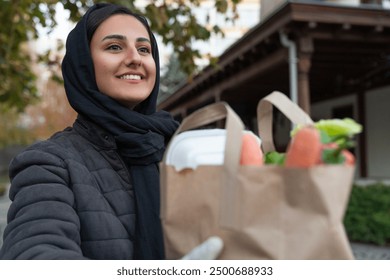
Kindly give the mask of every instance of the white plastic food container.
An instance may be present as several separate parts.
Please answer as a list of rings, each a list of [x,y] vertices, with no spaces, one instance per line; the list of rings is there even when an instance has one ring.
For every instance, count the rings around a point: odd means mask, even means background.
[[[166,164],[174,166],[177,171],[180,171],[187,168],[195,169],[199,165],[222,165],[224,160],[224,156],[226,136],[226,129],[203,129],[201,130],[195,130],[182,132],[173,138],[166,152]],[[260,146],[261,142],[258,137],[250,131],[244,131],[244,133],[252,133],[258,140]]]

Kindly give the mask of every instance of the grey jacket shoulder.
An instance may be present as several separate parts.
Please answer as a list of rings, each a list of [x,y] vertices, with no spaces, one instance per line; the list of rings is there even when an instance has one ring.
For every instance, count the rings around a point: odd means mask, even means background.
[[[11,181],[10,196],[12,203],[7,216],[8,223],[3,236],[4,241],[0,253],[0,259],[133,259],[135,224],[135,206],[134,195],[128,171],[117,152],[115,142],[112,136],[86,120],[79,118],[72,127],[56,134],[48,140],[34,144],[15,157],[10,164],[10,175]]]

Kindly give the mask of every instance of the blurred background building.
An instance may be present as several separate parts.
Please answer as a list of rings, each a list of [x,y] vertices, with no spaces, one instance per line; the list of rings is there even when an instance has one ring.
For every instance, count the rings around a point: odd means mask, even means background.
[[[353,151],[357,157],[357,178],[369,178],[377,180],[390,179],[390,146],[390,130],[386,128],[390,122],[390,111],[387,106],[390,102],[390,12],[387,1],[359,1],[355,0],[333,1],[312,1],[262,0],[261,4],[259,22],[226,49],[219,57],[218,67],[208,66],[190,82],[184,84],[173,93],[161,98],[159,109],[169,110],[179,121],[193,111],[207,104],[219,101],[226,101],[241,117],[249,129],[257,131],[255,106],[260,99],[275,90],[283,92],[300,105],[314,119],[352,117],[364,126],[364,132],[359,136],[357,148]],[[286,148],[290,123],[281,116],[277,116],[275,131],[277,148],[282,149]]]

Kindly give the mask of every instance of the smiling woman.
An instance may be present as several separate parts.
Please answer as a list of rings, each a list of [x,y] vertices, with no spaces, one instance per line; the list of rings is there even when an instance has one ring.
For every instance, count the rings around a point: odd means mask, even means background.
[[[166,144],[178,126],[167,112],[156,112],[156,103],[160,80],[158,50],[156,41],[145,19],[123,7],[109,4],[97,4],[90,8],[67,37],[66,53],[62,63],[62,70],[66,94],[70,104],[79,114],[73,126],[57,133],[47,140],[34,144],[16,156],[10,164],[10,197],[13,203],[8,212],[9,221],[4,233],[4,242],[0,252],[0,259],[164,259],[161,227],[159,216],[159,175],[158,164],[164,152]]]
[[[164,259],[164,251],[160,215],[160,182],[158,164],[161,160],[167,143],[179,125],[167,112],[156,112],[156,104],[160,78],[158,50],[156,40],[151,32],[146,19],[121,6],[100,3],[90,8],[67,37],[66,54],[61,65],[66,94],[69,102],[79,115],[73,126],[57,133],[47,140],[35,144],[20,153],[12,160],[9,170],[11,185],[9,195],[12,202],[8,212],[8,223],[4,232],[4,242],[0,252],[0,259]],[[223,246],[220,238],[212,238],[190,252],[185,258],[216,258]]]
[[[154,86],[156,79],[156,65],[153,59],[151,41],[147,30],[144,25],[133,16],[125,15],[115,15],[104,21],[97,29],[92,37],[90,45],[91,53],[94,65],[97,86],[101,92],[117,100],[129,108],[133,108],[148,97]],[[134,26],[131,30],[126,26]]]

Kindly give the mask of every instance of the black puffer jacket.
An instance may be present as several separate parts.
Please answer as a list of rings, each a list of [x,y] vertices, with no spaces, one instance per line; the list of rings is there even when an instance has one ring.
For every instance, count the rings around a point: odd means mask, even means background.
[[[128,170],[116,150],[116,145],[113,137],[85,119],[78,118],[73,127],[56,134],[48,140],[34,145],[17,156],[10,165],[10,176],[12,180],[10,197],[13,202],[8,214],[8,224],[4,233],[4,242],[0,254],[0,259],[132,259],[134,254],[135,214],[135,200]]]

